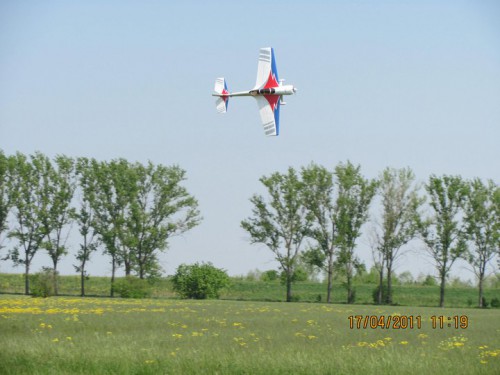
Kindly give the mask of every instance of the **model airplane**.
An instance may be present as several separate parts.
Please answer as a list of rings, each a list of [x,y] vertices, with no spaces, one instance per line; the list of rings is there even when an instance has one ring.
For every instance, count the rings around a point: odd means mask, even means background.
[[[275,136],[279,135],[279,117],[280,105],[286,104],[283,99],[284,95],[293,95],[298,90],[292,85],[283,85],[284,80],[279,80],[273,48],[260,48],[256,85],[252,90],[232,93],[229,92],[224,78],[216,78],[213,96],[217,96],[216,106],[219,113],[226,113],[230,96],[253,96],[257,101],[260,115],[266,136]]]

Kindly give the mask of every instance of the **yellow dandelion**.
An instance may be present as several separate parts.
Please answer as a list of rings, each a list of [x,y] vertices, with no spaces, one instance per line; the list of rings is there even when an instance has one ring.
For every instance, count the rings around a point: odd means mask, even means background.
[[[59,342],[59,339],[58,338],[55,338],[51,341],[55,343]]]
[[[317,339],[317,336],[312,335],[308,335],[307,337],[310,341],[311,340]]]
[[[171,354],[170,355],[174,357],[175,357],[177,353],[173,351],[169,353]]]
[[[107,331],[106,334],[108,335],[112,335],[112,332],[111,331]]]
[[[68,336],[67,335],[66,340],[71,341],[72,341],[72,337]]]
[[[403,345],[407,345],[408,343],[408,341],[401,341],[400,344]]]

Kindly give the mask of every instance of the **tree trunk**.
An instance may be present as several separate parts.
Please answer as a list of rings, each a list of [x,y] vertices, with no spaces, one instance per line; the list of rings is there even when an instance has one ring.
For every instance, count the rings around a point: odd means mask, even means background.
[[[444,307],[444,301],[445,289],[446,275],[441,274],[440,293],[440,298],[439,307]]]
[[[377,298],[377,304],[380,305],[382,304],[383,294],[383,272],[384,268],[382,263],[381,268],[379,274],[379,288]]]
[[[114,297],[114,284],[116,267],[116,263],[115,256],[113,256],[112,259],[112,269],[111,282],[110,297]]]
[[[329,256],[328,261],[328,268],[327,273],[328,273],[327,277],[328,281],[327,288],[327,303],[331,303],[332,280],[333,278],[333,254],[332,252]]]
[[[28,259],[26,256],[25,271],[25,295],[29,295],[30,293],[29,273],[30,265],[30,264]]]
[[[53,261],[53,279],[54,295],[57,296],[58,294],[58,286],[57,269],[57,261]]]
[[[352,287],[352,276],[349,272],[347,275],[347,304],[352,304],[354,301]]]
[[[478,307],[480,308],[484,307],[483,304],[483,283],[484,273],[481,273],[479,276],[479,294]]]
[[[392,298],[392,260],[387,259],[387,291],[386,302],[389,306],[390,305],[393,303]]]
[[[125,276],[130,276],[131,272],[131,266],[129,262],[125,262],[124,264],[125,272]]]
[[[85,261],[83,261],[81,265],[80,271],[80,275],[81,279],[80,281],[81,283],[81,296],[84,297],[85,295]]]
[[[286,279],[286,285],[287,289],[286,294],[286,302],[291,302],[292,300],[292,272],[291,270],[287,270]]]

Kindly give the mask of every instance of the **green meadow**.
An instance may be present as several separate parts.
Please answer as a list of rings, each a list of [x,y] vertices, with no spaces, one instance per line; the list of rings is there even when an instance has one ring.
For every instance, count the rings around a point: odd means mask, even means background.
[[[102,298],[52,297],[45,299],[14,295],[0,295],[0,374],[9,374],[496,374],[500,373],[500,309],[490,309],[355,305],[311,303],[256,302],[252,301],[151,299],[134,300]],[[380,319],[403,322],[408,316],[413,316],[413,328],[393,325],[377,326]],[[447,317],[462,317],[467,324],[448,327]],[[439,323],[442,318],[444,323],[442,329]]]
[[[221,299],[230,300],[279,302],[285,300],[285,287],[278,281],[266,282],[247,279],[243,277],[232,277],[230,287],[221,292]],[[431,307],[439,305],[439,286],[411,285],[394,285],[393,298],[395,304],[405,306],[425,306]],[[473,307],[477,305],[478,292],[476,287],[450,286],[446,288],[445,306],[452,307]],[[298,282],[293,285],[293,294],[296,302],[326,302],[326,283],[307,282]],[[24,276],[20,274],[0,274],[0,293],[13,294],[24,294]],[[93,297],[108,297],[110,292],[110,279],[106,277],[96,277],[92,276],[86,282],[86,295]],[[78,276],[59,276],[59,294],[67,296],[78,296],[80,292],[80,280]],[[171,282],[168,278],[159,278],[151,287],[151,298],[176,298]],[[356,299],[354,304],[373,304],[373,292],[377,285],[368,283],[355,284]],[[333,290],[333,303],[346,303],[346,291],[341,283],[334,283]],[[494,299],[500,300],[500,288],[486,288],[483,293],[488,305]]]

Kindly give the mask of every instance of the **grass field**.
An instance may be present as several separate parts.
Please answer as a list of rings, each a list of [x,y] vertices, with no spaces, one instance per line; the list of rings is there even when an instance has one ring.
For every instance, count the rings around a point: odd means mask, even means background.
[[[164,299],[133,300],[97,298],[55,297],[44,299],[0,294],[0,374],[9,374],[277,374],[500,374],[500,309],[445,309],[422,307],[387,307],[309,303],[289,303],[209,300],[203,301]],[[363,328],[365,316],[396,317],[414,315],[414,329],[379,328]],[[466,328],[447,327],[447,316],[467,316],[468,324]],[[432,328],[431,316],[445,316],[444,328]],[[362,316],[361,329],[349,327],[349,316]],[[416,316],[421,316],[421,326],[417,327]]]
[[[221,299],[231,300],[260,301],[276,302],[285,300],[285,288],[279,281],[269,282],[254,281],[237,278],[232,278],[230,287],[222,292]],[[393,299],[395,304],[406,306],[439,306],[439,286],[407,285],[394,285]],[[447,287],[445,298],[445,306],[454,307],[472,307],[477,305],[477,289],[472,287]],[[326,298],[326,284],[314,282],[299,282],[293,285],[293,293],[295,298],[302,302],[324,302]],[[24,294],[24,276],[20,274],[0,274],[0,293],[9,293]],[[110,279],[106,277],[90,277],[86,284],[86,295],[91,296],[109,296],[110,284]],[[78,296],[80,292],[80,281],[78,276],[59,276],[59,291],[61,295]],[[152,298],[175,298],[171,283],[168,279],[163,278],[158,280],[152,288]],[[356,295],[356,304],[373,304],[372,294],[377,285],[371,284],[355,285]],[[346,290],[337,282],[333,288],[333,303],[344,303],[346,299]],[[483,294],[489,304],[493,298],[500,299],[500,289],[486,288]]]

